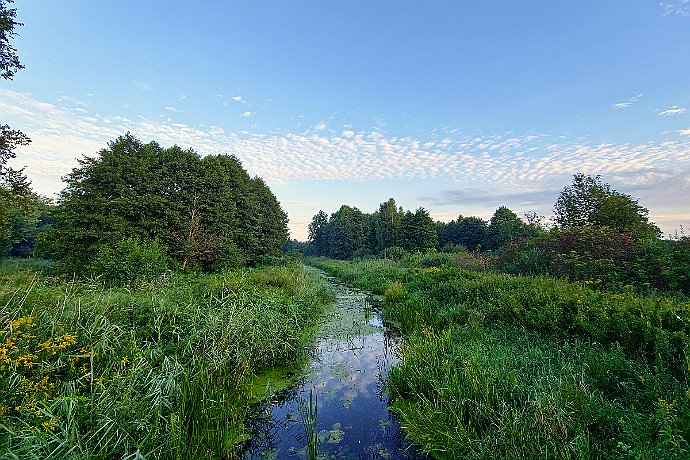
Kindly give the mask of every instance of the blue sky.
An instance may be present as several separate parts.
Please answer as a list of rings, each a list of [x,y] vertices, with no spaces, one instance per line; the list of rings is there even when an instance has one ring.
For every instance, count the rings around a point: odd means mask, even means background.
[[[17,0],[18,20],[24,23],[14,43],[25,67],[12,81],[0,81],[0,121],[25,131],[34,142],[19,151],[15,166],[25,165],[36,190],[49,196],[63,188],[59,178],[76,166],[76,158],[93,154],[117,136],[131,130],[143,140],[194,148],[200,154],[235,153],[251,174],[264,177],[289,214],[292,237],[305,240],[308,221],[320,208],[331,214],[344,202],[370,213],[390,197],[409,210],[423,205],[440,221],[471,214],[487,218],[502,204],[519,213],[532,210],[549,217],[557,195],[576,173],[599,174],[618,191],[630,194],[650,209],[650,217],[667,233],[690,226],[690,1],[471,2],[445,1],[311,1],[201,2],[155,1],[140,2]]]

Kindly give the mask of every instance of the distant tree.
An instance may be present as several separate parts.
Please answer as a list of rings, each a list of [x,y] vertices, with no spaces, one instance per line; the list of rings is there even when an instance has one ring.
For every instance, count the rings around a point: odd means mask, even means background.
[[[308,227],[309,235],[309,242],[314,248],[316,255],[322,256],[327,255],[328,250],[327,245],[327,237],[328,215],[321,209],[312,219]]]
[[[365,214],[361,212],[358,208],[342,205],[340,209],[330,217],[328,225],[327,238],[328,256],[337,259],[350,259],[358,251],[366,247],[368,228],[368,220]]]
[[[376,244],[375,251],[379,252],[389,247],[397,246],[397,230],[402,214],[402,209],[398,210],[394,199],[390,198],[387,202],[381,203],[378,210],[374,215],[375,217],[373,222]]]
[[[554,209],[554,219],[557,225],[562,229],[577,227],[607,227],[619,232],[625,232],[637,239],[650,237],[655,238],[661,234],[657,226],[648,221],[648,210],[640,205],[628,195],[617,192],[601,181],[600,176],[593,177],[582,174],[575,174],[572,184],[564,188],[557,200]]]
[[[438,242],[438,237],[436,225],[426,209],[420,207],[413,213],[410,211],[405,212],[401,218],[398,231],[400,246],[409,251],[424,251],[435,248]]]
[[[461,214],[458,218],[447,223],[439,223],[437,227],[440,249],[447,245],[460,245],[470,250],[475,250],[486,240],[487,222],[481,218],[475,217],[463,217]]]
[[[535,230],[526,225],[514,212],[505,206],[501,206],[496,211],[490,220],[487,230],[486,237],[486,245],[488,249],[497,249],[514,240],[531,236],[536,236]]]
[[[0,258],[5,256],[26,257],[32,255],[35,240],[39,232],[49,221],[49,214],[52,205],[48,199],[35,193],[30,190],[22,193],[14,193],[10,187],[0,186]]]

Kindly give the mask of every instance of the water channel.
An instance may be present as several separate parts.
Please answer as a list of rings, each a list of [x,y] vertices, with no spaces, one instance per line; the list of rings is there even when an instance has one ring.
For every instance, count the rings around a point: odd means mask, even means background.
[[[388,400],[383,390],[388,372],[396,362],[400,338],[383,323],[378,310],[379,300],[367,293],[339,283],[337,279],[326,277],[336,296],[336,302],[328,311],[319,331],[311,359],[303,374],[294,385],[258,407],[251,440],[244,451],[243,459],[290,460],[314,458],[314,449],[318,459],[424,459],[405,439],[395,417],[388,409]],[[311,426],[311,454],[308,440]]]

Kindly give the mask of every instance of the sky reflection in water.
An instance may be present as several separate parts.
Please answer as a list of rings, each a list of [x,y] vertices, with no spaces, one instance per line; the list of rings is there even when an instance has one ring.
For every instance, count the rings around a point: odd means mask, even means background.
[[[336,304],[327,315],[305,376],[296,387],[282,394],[271,403],[262,406],[254,428],[253,438],[244,455],[244,459],[290,459],[309,458],[305,430],[305,421],[311,390],[318,400],[317,428],[318,432],[318,459],[424,459],[406,442],[394,417],[387,409],[388,401],[383,392],[383,382],[393,364],[397,363],[396,352],[399,345],[399,339],[385,331],[381,319],[367,301],[367,294],[330,281],[337,296]]]

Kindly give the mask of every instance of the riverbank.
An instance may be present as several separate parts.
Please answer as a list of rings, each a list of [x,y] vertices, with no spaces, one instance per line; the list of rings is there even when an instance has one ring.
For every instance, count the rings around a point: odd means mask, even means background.
[[[335,296],[336,301],[325,310],[318,328],[310,359],[303,370],[303,374],[292,387],[257,407],[252,441],[248,443],[243,459],[361,459],[422,459],[401,434],[398,419],[388,411],[389,402],[384,388],[389,370],[398,362],[399,336],[387,328],[380,315],[379,299],[372,298],[370,293],[347,286],[330,277],[328,283]]]
[[[406,261],[377,260],[351,262],[315,259],[308,262],[362,289],[385,295],[384,318],[398,324],[406,336],[400,364],[391,370],[388,386],[395,411],[400,415],[405,433],[436,459],[622,458],[687,459],[690,436],[690,307],[686,299],[640,292],[632,286],[616,293],[596,289],[596,279],[588,283],[571,283],[546,277],[519,277],[463,270],[450,266],[433,266],[422,259]]]
[[[50,275],[42,271],[16,265],[0,271],[0,457],[29,459],[60,458],[145,458],[149,459],[232,458],[237,454],[237,445],[249,436],[244,424],[254,398],[246,382],[264,370],[303,362],[313,341],[314,327],[326,304],[333,298],[323,280],[296,264],[214,274],[171,274],[152,283],[120,288],[106,288],[96,281],[67,279]]]

